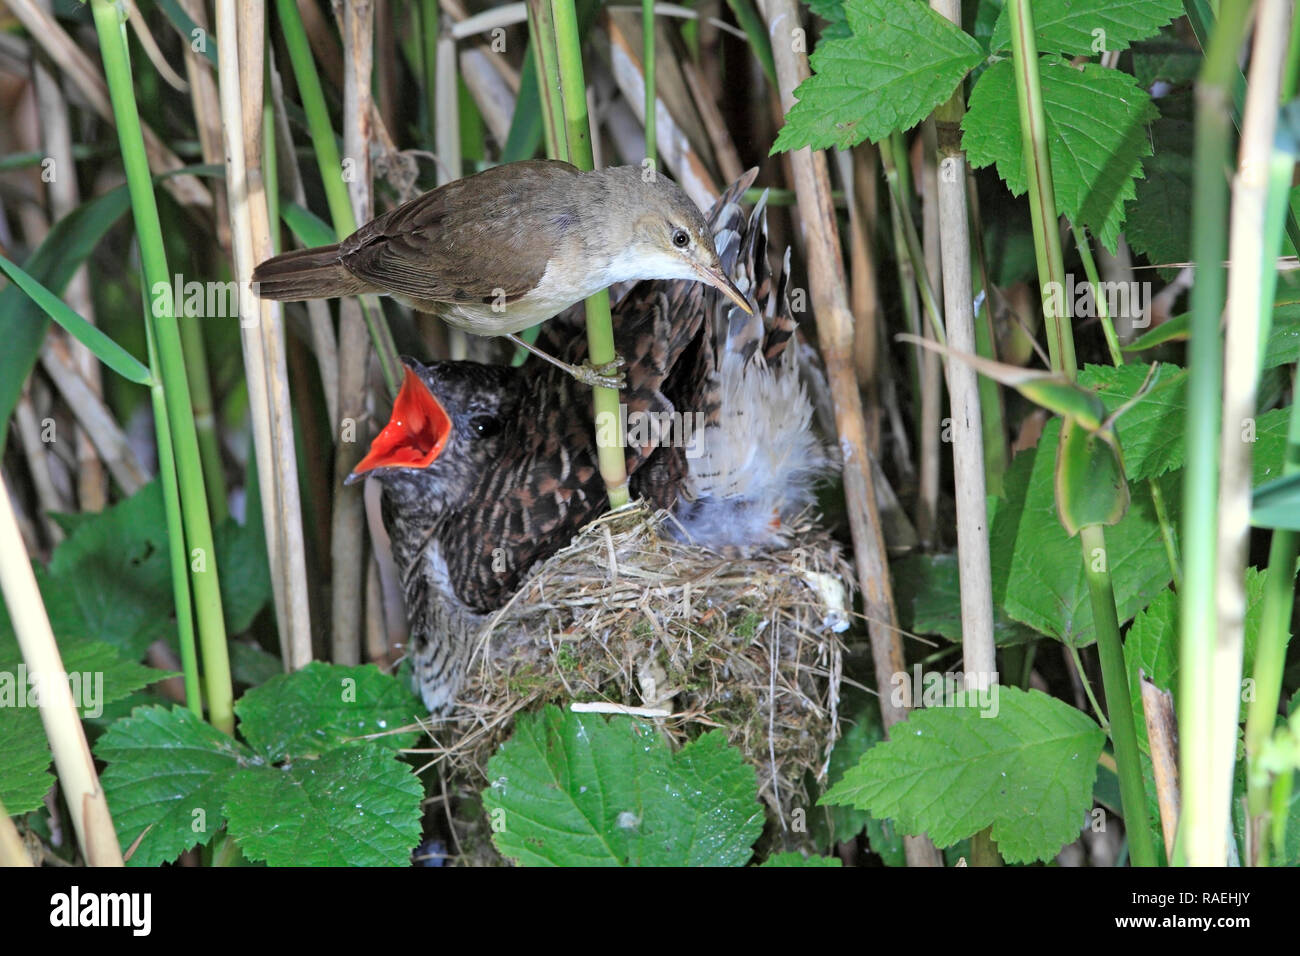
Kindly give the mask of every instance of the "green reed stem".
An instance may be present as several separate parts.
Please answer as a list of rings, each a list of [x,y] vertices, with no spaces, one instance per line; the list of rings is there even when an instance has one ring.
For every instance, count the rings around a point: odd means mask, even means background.
[[[169,526],[169,532],[186,542],[211,723],[225,732],[234,733],[233,692],[210,516],[180,333],[169,297],[151,298],[155,305],[149,314],[164,394],[163,417],[157,423],[158,431],[166,430],[175,453],[182,527]],[[159,217],[134,94],[125,31],[116,6],[107,0],[90,0],[110,93],[147,287],[153,289],[170,282]]]

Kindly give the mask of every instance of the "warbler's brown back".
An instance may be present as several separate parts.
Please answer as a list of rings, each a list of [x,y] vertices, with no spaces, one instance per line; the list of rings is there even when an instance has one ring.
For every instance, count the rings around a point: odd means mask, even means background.
[[[252,275],[263,297],[282,300],[329,297],[367,292],[392,292],[420,304],[516,301],[538,285],[558,244],[578,224],[583,203],[582,173],[569,163],[551,160],[532,160],[503,165],[445,184],[379,216],[336,245],[282,254],[262,263]]]

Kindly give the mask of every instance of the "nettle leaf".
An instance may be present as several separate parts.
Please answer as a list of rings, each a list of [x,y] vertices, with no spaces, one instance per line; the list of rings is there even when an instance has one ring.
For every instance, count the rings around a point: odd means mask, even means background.
[[[0,706],[0,801],[9,815],[17,816],[42,807],[44,796],[56,780],[49,770],[52,759],[38,707]]]
[[[1182,0],[1034,0],[1032,7],[1035,34],[1038,49],[1075,55],[1086,55],[1127,49],[1133,42],[1155,35],[1162,27],[1183,14]],[[1009,13],[1004,7],[994,28],[990,47],[993,51],[1010,49],[1010,32]]]
[[[38,809],[53,779],[47,771],[53,760],[39,713],[38,697],[33,695],[5,606],[0,601],[0,800],[12,816]],[[171,675],[126,659],[114,645],[78,637],[60,637],[59,644],[63,666],[82,716],[93,719],[102,715],[105,707],[126,698],[136,691]],[[48,602],[50,589],[42,588]]]
[[[1142,158],[1152,154],[1147,129],[1157,112],[1146,91],[1137,86],[1130,75],[1089,63],[1078,69],[1057,58],[1042,57],[1039,68],[1057,212],[1087,227],[1113,253],[1124,221],[1124,204],[1135,197],[1134,181],[1142,175]],[[974,169],[993,164],[1015,197],[1026,193],[1027,185],[1013,64],[1005,59],[992,65],[976,82],[963,123],[963,146]]]
[[[810,11],[826,22],[825,28],[820,31],[819,37],[823,40],[845,38],[852,35],[845,9],[844,0],[807,0]]]
[[[835,146],[847,148],[869,139],[875,142],[895,130],[908,130],[950,97],[966,73],[984,59],[979,43],[927,6],[915,0],[846,0],[844,7],[852,37],[820,41],[810,60],[814,73],[794,91],[798,101],[791,109],[770,153],[774,154],[807,146],[818,150]]]
[[[207,844],[226,820],[221,807],[224,786],[253,755],[239,743],[199,719],[184,707],[154,707],[138,708],[131,717],[113,723],[95,745],[95,755],[109,764],[101,778],[121,846],[125,849],[144,834],[129,863],[148,867],[172,860],[191,847]]]
[[[1011,617],[1045,634],[1082,647],[1094,639],[1093,613],[1079,541],[1067,535],[1057,514],[1054,471],[1061,425],[1058,418],[1047,424],[1036,448],[1019,453],[1008,468],[1004,485],[1006,498],[992,522],[991,543],[995,601]],[[1131,504],[1124,518],[1106,531],[1107,554],[1103,556],[1111,573],[1120,622],[1128,620],[1143,607],[1168,583],[1172,575],[1148,488],[1134,484]],[[1161,482],[1172,521],[1177,522],[1177,477],[1171,476]]]
[[[1159,379],[1149,391],[1120,417],[1114,426],[1122,444],[1126,476],[1134,481],[1157,477],[1183,465],[1185,452],[1187,371],[1172,365],[1162,363]],[[1150,367],[1145,362],[1117,367],[1087,364],[1079,376],[1079,383],[1096,390],[1109,414],[1132,398],[1142,386]]]
[[[226,785],[223,809],[240,850],[251,860],[264,860],[272,866],[408,866],[411,850],[419,842],[422,788],[418,778],[389,751],[377,746],[337,747],[314,759],[298,760],[284,767],[256,766],[233,776]]]
[[[489,786],[483,793],[484,806],[494,825],[493,841],[502,854],[527,865],[744,865],[752,855],[751,847],[764,826],[755,773],[720,732],[710,732],[673,754],[652,725],[627,718],[572,714],[549,706],[540,714],[520,717],[512,737],[488,763]]]
[[[1118,419],[1115,426],[1122,445],[1126,474],[1130,482],[1157,477],[1184,466],[1186,454],[1187,371],[1162,362],[1158,382]],[[1288,409],[1274,409],[1238,426],[1242,441],[1253,444],[1253,480],[1258,485],[1280,474],[1290,413]],[[1119,367],[1088,365],[1079,373],[1080,384],[1096,389],[1109,415],[1132,398],[1141,386],[1149,370],[1149,364],[1137,363]]]
[[[948,846],[987,827],[1008,863],[1052,858],[1062,846],[1076,838],[1092,803],[1092,789],[1105,734],[1086,714],[1044,694],[1003,685],[997,688],[997,716],[984,717],[978,707],[952,707],[918,710],[892,729],[890,741],[876,746],[821,799],[822,803],[848,804],[894,820],[909,834],[927,833],[938,846]]]
[[[104,706],[126,698],[136,691],[175,674],[146,666],[125,658],[115,645],[79,636],[60,636],[58,642],[64,672],[70,676],[75,701],[83,717],[97,718]],[[0,718],[9,706],[10,694],[26,696],[29,688],[18,686],[16,680],[23,659],[4,605],[0,602]],[[18,696],[13,701],[21,706]],[[49,600],[44,588],[43,595]]]
[[[392,676],[384,674],[374,664],[357,667],[345,667],[316,661],[293,673],[276,677],[244,694],[235,707],[242,735],[254,749],[273,758],[313,756],[374,733],[376,743],[388,749],[412,746],[418,734],[413,731],[395,735],[392,731],[414,723],[422,708],[411,692]]]
[[[71,534],[54,549],[47,572],[69,596],[87,636],[105,640],[120,648],[127,657],[139,660],[150,643],[173,628],[174,601],[168,560],[167,529],[160,486],[156,479],[129,498],[92,517],[77,520]],[[68,632],[55,626],[55,633],[61,638]]]

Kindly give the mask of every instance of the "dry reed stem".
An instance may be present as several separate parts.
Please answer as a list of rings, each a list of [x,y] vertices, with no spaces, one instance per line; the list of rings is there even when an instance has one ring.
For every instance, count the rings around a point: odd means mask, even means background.
[[[891,700],[891,677],[905,668],[869,461],[865,421],[853,365],[853,332],[825,154],[804,149],[788,153],[807,244],[811,297],[836,412],[846,503],[850,520],[858,578],[867,619],[883,722],[887,731],[907,714]],[[807,55],[794,40],[794,31],[801,28],[795,0],[762,0],[760,6],[771,37],[783,109],[793,106],[795,87],[809,74]],[[907,837],[907,857],[911,865],[938,864],[938,853],[924,837]]]
[[[50,15],[33,0],[5,0],[8,6],[33,38],[84,95],[92,108],[111,126],[115,123],[106,83],[88,56]],[[182,206],[211,210],[212,195],[196,177],[187,174],[167,178],[162,184]],[[155,174],[180,168],[184,165],[148,125],[140,121],[150,168]]]
[[[1160,689],[1144,675],[1139,675],[1141,696],[1159,809],[1167,862],[1172,860],[1180,808],[1177,723],[1171,693]]]
[[[51,177],[47,190],[51,222],[58,222],[78,207],[81,203],[72,151],[72,137],[68,105],[57,77],[47,69],[38,56],[33,62],[33,85],[40,122],[40,132],[44,154],[55,162],[54,169],[65,171]],[[77,460],[76,476],[79,506],[83,511],[96,512],[104,509],[108,499],[107,476],[90,437],[81,429],[77,429],[74,438]],[[93,325],[96,321],[87,268],[83,263],[74,274],[66,289],[65,300],[72,309]],[[99,363],[91,351],[70,335],[65,340],[84,379],[95,394],[102,394]],[[42,10],[50,12],[50,0],[36,0]],[[32,247],[44,236],[28,236]]]
[[[0,480],[0,586],[29,676],[40,681],[39,707],[42,720],[83,857],[90,866],[123,866],[122,854],[56,642],[37,585],[28,553],[20,534],[6,485]]]

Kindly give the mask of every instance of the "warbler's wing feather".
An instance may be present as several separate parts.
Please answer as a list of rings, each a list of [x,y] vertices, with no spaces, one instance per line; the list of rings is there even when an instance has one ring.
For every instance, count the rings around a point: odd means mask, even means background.
[[[570,216],[571,190],[553,188],[557,182],[580,174],[572,165],[556,161],[536,160],[497,167],[467,178],[454,181],[422,195],[373,220],[340,244],[341,260],[351,273],[382,289],[416,299],[449,303],[494,300],[503,295],[507,302],[521,297],[539,284],[553,250],[519,227],[521,221],[540,222]]]

